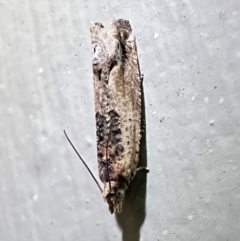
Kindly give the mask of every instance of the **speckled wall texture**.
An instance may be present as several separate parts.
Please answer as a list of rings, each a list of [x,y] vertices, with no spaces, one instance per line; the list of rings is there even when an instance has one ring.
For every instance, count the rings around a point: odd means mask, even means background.
[[[240,27],[240,2],[236,0],[222,1],[197,0],[147,1],[50,0],[24,0],[20,1],[0,0],[0,196],[0,241],[112,241],[116,240],[129,241],[240,241]],[[150,172],[146,177],[138,177],[129,191],[126,200],[123,214],[118,216],[110,214],[96,185],[65,139],[63,129],[67,130],[70,137],[93,171],[97,176],[93,83],[92,79],[90,25],[94,22],[101,22],[107,26],[111,18],[125,18],[130,20],[137,39],[141,69],[144,74],[145,110],[146,116],[146,159]]]

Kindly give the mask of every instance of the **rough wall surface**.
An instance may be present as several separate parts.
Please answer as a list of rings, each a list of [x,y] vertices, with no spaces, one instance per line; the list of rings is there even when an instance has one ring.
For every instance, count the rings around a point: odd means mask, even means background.
[[[240,240],[240,101],[240,4],[238,0],[220,1],[197,0],[163,1],[94,1],[24,0],[20,1],[0,0],[0,204],[0,241],[73,241],[77,240],[98,241],[114,240],[133,241],[174,240],[235,241]],[[92,22],[99,22],[107,26],[111,18],[129,18],[136,36],[141,66],[145,78],[144,83],[146,119],[146,137],[147,161],[150,171],[145,182],[130,189],[128,205],[123,216],[110,215],[97,187],[66,141],[62,131],[65,129],[93,171],[97,176],[96,148],[93,88],[91,58],[91,44],[89,29]],[[131,204],[132,197],[139,195],[136,204]]]

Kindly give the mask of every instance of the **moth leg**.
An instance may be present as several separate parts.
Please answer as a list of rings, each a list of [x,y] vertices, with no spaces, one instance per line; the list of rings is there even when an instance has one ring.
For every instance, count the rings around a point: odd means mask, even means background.
[[[147,174],[149,171],[150,170],[146,167],[140,167],[136,169],[136,173],[142,170],[144,170]]]

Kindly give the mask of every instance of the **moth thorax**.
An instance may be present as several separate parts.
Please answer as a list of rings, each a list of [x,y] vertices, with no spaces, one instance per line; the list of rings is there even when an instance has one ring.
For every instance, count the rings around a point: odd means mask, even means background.
[[[109,182],[106,182],[104,186],[103,193],[104,200],[108,203],[110,212],[113,213],[121,213],[122,209],[123,200],[124,198],[126,189],[124,189],[124,187],[119,188],[118,182],[114,181]]]

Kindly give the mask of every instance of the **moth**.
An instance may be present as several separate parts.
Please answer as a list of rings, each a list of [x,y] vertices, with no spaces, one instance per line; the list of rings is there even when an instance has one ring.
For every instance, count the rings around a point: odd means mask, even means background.
[[[65,130],[64,132],[70,143],[91,174],[101,191],[103,198],[108,204],[111,213],[121,213],[124,196],[126,191],[137,172],[142,169],[148,170],[144,167],[138,167],[141,135],[141,94],[143,77],[140,71],[135,39],[129,21],[122,19],[112,20],[110,28],[106,29],[101,23],[95,23],[90,29],[92,41],[92,63],[95,100],[96,133],[97,141],[98,168],[100,179],[104,185],[102,189],[94,176],[67,136]]]

